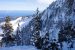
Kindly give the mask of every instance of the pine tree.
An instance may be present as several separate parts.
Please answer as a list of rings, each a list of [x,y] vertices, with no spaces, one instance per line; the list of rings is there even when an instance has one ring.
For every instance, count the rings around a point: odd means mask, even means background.
[[[19,26],[20,28],[19,22],[18,25],[16,33],[16,38],[17,46],[20,45],[21,45],[21,36]]]
[[[6,16],[5,23],[2,27],[3,31],[4,32],[6,37],[12,34],[13,30],[12,25],[10,22],[10,17],[8,16],[7,18]]]
[[[33,41],[35,45],[37,48],[41,48],[41,43],[40,45],[41,41],[40,43],[41,38],[40,35],[41,25],[41,21],[39,15],[39,10],[37,8],[37,13],[35,18],[34,19],[34,30],[33,37]]]
[[[49,50],[50,45],[49,44],[49,32],[47,32],[44,37],[43,40],[43,44],[42,49],[45,50]]]
[[[14,39],[12,38],[12,34],[13,30],[12,25],[10,22],[10,20],[11,20],[9,16],[5,18],[5,23],[2,27],[4,35],[3,39],[5,42],[7,46],[8,46],[11,41],[11,44]]]

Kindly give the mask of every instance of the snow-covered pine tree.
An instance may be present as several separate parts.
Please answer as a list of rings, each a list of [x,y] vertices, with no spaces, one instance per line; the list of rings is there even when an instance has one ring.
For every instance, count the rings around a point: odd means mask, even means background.
[[[43,40],[43,43],[42,50],[49,50],[50,45],[49,40],[49,32],[47,32],[42,40]]]
[[[13,30],[11,22],[10,24],[10,20],[11,20],[9,16],[5,18],[5,23],[2,27],[4,35],[3,39],[2,39],[6,44],[6,46],[9,45],[10,42],[11,44],[14,39],[12,38],[12,34]]]
[[[35,46],[39,49],[41,48],[41,39],[40,35],[41,25],[41,21],[39,15],[39,11],[37,7],[37,11],[36,16],[34,19],[34,29],[33,38],[33,42]]]
[[[5,23],[2,27],[5,37],[7,37],[12,34],[13,30],[12,25],[10,22],[10,17],[8,16],[7,18],[6,16]]]
[[[25,35],[24,37],[25,33],[25,28],[24,26],[21,30],[20,35],[21,33],[21,45],[23,46],[25,42],[24,40],[26,39],[24,39]]]
[[[20,28],[19,22],[18,25],[16,33],[16,37],[17,47],[19,44],[20,46],[22,42],[21,41],[21,36],[19,26]]]

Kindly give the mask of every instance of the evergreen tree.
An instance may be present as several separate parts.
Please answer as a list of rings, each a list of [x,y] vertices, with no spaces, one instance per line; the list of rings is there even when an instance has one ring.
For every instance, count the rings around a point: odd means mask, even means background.
[[[40,35],[41,25],[41,21],[39,15],[39,10],[37,8],[37,13],[35,18],[34,19],[34,27],[33,40],[35,41],[33,41],[36,47],[39,49],[41,48],[41,39]]]
[[[49,50],[50,45],[49,44],[49,32],[47,32],[44,37],[43,39],[43,43],[42,50]]]
[[[12,25],[10,22],[10,17],[8,16],[7,18],[6,16],[5,23],[2,27],[3,31],[4,32],[6,37],[12,34],[13,30]]]
[[[19,22],[18,25],[16,33],[16,38],[17,46],[20,45],[21,45],[21,36],[19,26],[20,28]]]
[[[13,30],[12,25],[10,22],[10,20],[11,20],[9,16],[5,18],[5,23],[2,27],[4,35],[3,41],[5,41],[6,45],[9,45],[10,42],[11,44],[14,39],[12,38],[12,34]]]

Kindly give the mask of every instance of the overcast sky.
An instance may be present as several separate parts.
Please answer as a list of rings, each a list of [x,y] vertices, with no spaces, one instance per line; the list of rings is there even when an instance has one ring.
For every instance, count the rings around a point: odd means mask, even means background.
[[[0,10],[36,10],[38,7],[40,10],[44,10],[46,7],[50,6],[48,5],[50,4],[54,1],[56,0],[0,0]]]

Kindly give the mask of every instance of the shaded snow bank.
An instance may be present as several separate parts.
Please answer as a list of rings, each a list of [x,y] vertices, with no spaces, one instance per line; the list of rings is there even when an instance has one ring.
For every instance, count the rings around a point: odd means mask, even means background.
[[[11,47],[4,47],[0,48],[0,50],[38,50],[33,46],[15,46]]]

